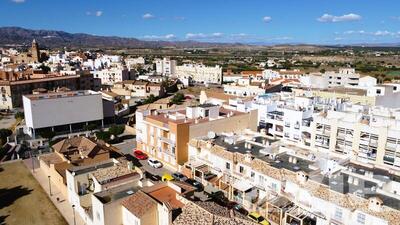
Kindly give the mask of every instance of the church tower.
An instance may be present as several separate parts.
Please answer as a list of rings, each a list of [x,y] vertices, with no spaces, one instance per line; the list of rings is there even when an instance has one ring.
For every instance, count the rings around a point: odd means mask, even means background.
[[[39,62],[40,60],[40,53],[39,46],[35,39],[33,39],[32,44],[31,52],[32,58],[34,62]]]

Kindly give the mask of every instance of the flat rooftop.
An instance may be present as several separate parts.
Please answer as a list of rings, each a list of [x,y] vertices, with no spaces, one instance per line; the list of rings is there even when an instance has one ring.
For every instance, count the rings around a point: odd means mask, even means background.
[[[105,204],[124,198],[129,196],[135,193],[141,189],[142,187],[132,184],[127,184],[125,185],[124,185],[113,188],[103,191],[94,194],[94,196],[100,200],[103,204]]]
[[[79,175],[95,171],[101,169],[105,168],[112,167],[116,164],[114,162],[111,158],[110,160],[103,161],[92,165],[74,167],[68,170],[72,173],[75,173],[75,175]]]
[[[78,91],[57,92],[45,93],[39,94],[35,94],[25,95],[23,96],[31,100],[51,99],[63,98],[74,97],[84,96],[95,95],[101,95],[101,93],[89,90],[80,90]]]

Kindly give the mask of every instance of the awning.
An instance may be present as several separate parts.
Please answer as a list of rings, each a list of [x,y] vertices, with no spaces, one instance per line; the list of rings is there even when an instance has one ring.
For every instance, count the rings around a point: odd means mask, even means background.
[[[244,192],[254,187],[252,186],[254,185],[249,184],[249,182],[244,180],[240,180],[242,181],[235,181],[232,186],[236,189],[240,191]]]

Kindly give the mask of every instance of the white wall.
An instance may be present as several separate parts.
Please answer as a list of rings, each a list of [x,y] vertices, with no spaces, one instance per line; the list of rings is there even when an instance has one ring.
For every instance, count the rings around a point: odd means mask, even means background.
[[[67,97],[32,99],[23,96],[23,102],[25,118],[27,127],[33,128],[33,129],[63,125],[103,119],[103,106],[101,94],[97,94],[84,95]],[[60,95],[64,95],[67,93],[60,93]]]

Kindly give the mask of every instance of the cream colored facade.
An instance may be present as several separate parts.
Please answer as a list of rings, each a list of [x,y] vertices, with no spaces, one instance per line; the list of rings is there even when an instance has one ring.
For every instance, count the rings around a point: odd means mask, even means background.
[[[223,80],[222,77],[222,67],[218,66],[218,65],[214,67],[210,67],[200,64],[185,64],[181,66],[176,66],[176,68],[175,75],[179,78],[186,78],[190,77],[193,81],[200,83],[204,83],[221,84]]]

